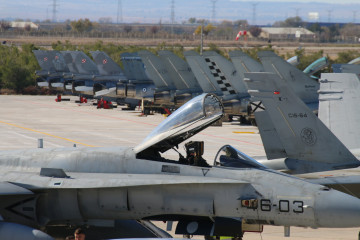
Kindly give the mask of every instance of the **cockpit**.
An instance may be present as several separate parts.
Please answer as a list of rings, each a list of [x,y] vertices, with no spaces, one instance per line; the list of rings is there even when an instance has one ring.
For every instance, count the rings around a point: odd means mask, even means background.
[[[213,94],[201,94],[186,103],[172,114],[152,131],[143,142],[134,148],[137,158],[142,159],[166,162],[170,162],[189,165],[205,167],[210,167],[206,160],[202,158],[204,151],[204,141],[191,141],[184,144],[185,157],[177,150],[179,144],[219,120],[223,116],[224,110],[223,106],[219,98]],[[218,152],[214,160],[213,166],[217,166],[241,168],[266,168],[250,157],[229,145],[224,145]],[[171,160],[164,158],[161,154],[171,149],[175,150],[179,155],[178,160]]]
[[[266,168],[266,167],[244,153],[229,145],[224,145],[218,152],[215,157],[213,165],[216,166],[230,167],[237,168],[255,168],[262,169]]]
[[[153,160],[161,160],[160,154],[165,152],[168,150],[177,148],[180,143],[191,137],[220,119],[223,115],[223,106],[219,98],[213,94],[202,94],[189,101],[173,113],[165,120],[160,124],[145,138],[143,142],[134,148],[137,158]],[[203,145],[198,142],[186,143],[186,153],[191,155],[196,156],[200,159],[200,155],[203,151]],[[194,161],[199,160],[195,158]]]

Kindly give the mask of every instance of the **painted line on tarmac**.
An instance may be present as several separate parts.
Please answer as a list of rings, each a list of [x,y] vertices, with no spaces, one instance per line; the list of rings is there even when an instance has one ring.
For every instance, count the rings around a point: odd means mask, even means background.
[[[255,134],[255,132],[239,131],[233,131],[233,133],[240,134]]]
[[[26,130],[41,134],[46,135],[51,137],[56,138],[67,141],[81,145],[89,147],[96,147],[96,146],[83,143],[66,138],[65,138],[51,134],[44,132],[29,128],[25,127],[10,123],[2,121],[0,121],[0,123],[15,127]]]

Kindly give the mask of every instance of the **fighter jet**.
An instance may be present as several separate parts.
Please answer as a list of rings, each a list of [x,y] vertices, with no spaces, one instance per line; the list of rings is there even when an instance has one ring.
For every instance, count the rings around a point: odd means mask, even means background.
[[[171,77],[167,68],[161,60],[157,56],[150,52],[146,50],[138,51],[138,54],[145,66],[145,70],[150,79],[155,83],[156,89],[154,95],[154,103],[161,105],[174,106],[174,101],[175,91],[177,90],[173,80]]]
[[[3,220],[0,225],[7,228],[12,227],[12,237],[27,234],[23,239],[34,239],[32,233],[28,233],[24,228],[45,229],[55,226],[82,225],[97,226],[123,219],[172,220],[179,220],[176,233],[181,234],[241,237],[250,225],[261,231],[262,224],[310,227],[360,227],[360,199],[317,184],[310,183],[294,177],[268,169],[243,153],[228,145],[223,146],[214,158],[214,166],[208,166],[201,156],[204,150],[204,142],[190,142],[186,144],[186,156],[179,156],[178,160],[167,159],[161,155],[166,151],[173,149],[179,144],[221,118],[223,114],[223,107],[219,98],[211,94],[203,94],[196,97],[177,110],[163,122],[140,144],[132,148],[123,147],[19,150],[0,152],[0,185],[1,195],[0,214]],[[4,239],[9,236],[0,231],[0,238]]]
[[[94,82],[93,89],[95,97],[100,96],[106,96],[116,98],[117,83],[128,82],[127,78],[124,74],[120,66],[109,57],[105,52],[99,51],[92,51],[90,52],[99,71],[100,76],[93,77]]]
[[[38,86],[43,87],[54,89],[59,91],[63,91],[64,87],[64,83],[68,76],[69,70],[66,65],[62,55],[59,51],[36,50],[32,50],[41,68],[41,71],[36,71],[36,75],[40,77],[36,80]]]
[[[255,115],[268,159],[273,159],[260,162],[272,168],[290,172],[293,174],[326,171],[338,169],[353,168],[359,166],[360,162],[344,145],[316,116],[296,95],[292,89],[277,75],[272,73],[246,73],[246,82],[253,99],[261,101],[265,107],[265,111],[255,112]]]
[[[297,95],[303,101],[313,110],[318,110],[318,96],[319,84],[316,80],[312,79],[302,71],[293,66],[282,58],[278,56],[273,52],[269,51],[263,51],[257,53],[262,63],[265,72],[272,72],[278,74],[282,80],[288,84],[294,91]]]

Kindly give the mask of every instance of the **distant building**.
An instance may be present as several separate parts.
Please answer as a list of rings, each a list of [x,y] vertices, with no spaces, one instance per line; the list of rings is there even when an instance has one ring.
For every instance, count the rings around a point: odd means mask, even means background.
[[[306,40],[310,40],[315,38],[315,33],[306,29],[301,27],[297,28],[287,27],[282,28],[272,27],[261,27],[262,31],[259,37],[266,39],[275,40],[299,40],[297,39]]]
[[[10,27],[13,28],[21,28],[23,29],[28,28],[32,29],[37,30],[39,29],[39,25],[32,22],[19,22],[13,21],[11,22],[10,23]]]

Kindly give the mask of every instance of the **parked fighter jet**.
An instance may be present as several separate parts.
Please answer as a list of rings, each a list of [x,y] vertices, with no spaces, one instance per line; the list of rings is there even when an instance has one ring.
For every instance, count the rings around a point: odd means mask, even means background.
[[[106,223],[110,224],[117,219],[179,220],[176,233],[181,234],[225,236],[241,236],[246,229],[244,222],[258,228],[263,224],[310,227],[360,227],[360,199],[348,195],[337,191],[268,169],[238,150],[228,145],[221,148],[214,159],[215,166],[208,166],[201,156],[204,150],[202,142],[190,142],[186,144],[186,157],[180,156],[179,161],[164,158],[160,154],[171,149],[219,119],[223,114],[223,107],[220,101],[215,95],[203,94],[196,97],[175,112],[162,123],[141,143],[133,148],[92,148],[46,149],[8,151],[0,153],[0,167],[1,195],[0,214],[3,220],[0,224],[5,227],[14,227],[12,237],[21,233],[26,234],[22,226],[45,229],[51,226],[81,225],[96,226]],[[0,232],[0,239],[8,237]],[[26,239],[34,236],[27,233]]]
[[[295,92],[298,97],[303,101],[313,110],[318,109],[318,96],[319,84],[316,80],[312,79],[302,71],[293,66],[282,58],[278,56],[273,52],[269,51],[263,51],[257,53],[264,67],[264,71],[268,72],[272,72],[278,74],[282,80],[288,84]]]
[[[174,99],[176,88],[173,79],[172,79],[166,66],[157,56],[150,52],[146,50],[138,51],[138,54],[145,66],[146,73],[149,77],[154,83],[156,87],[154,98],[154,103],[161,105],[167,105],[169,106],[174,105]]]
[[[268,159],[273,159],[260,162],[274,169],[289,171],[294,174],[303,173],[325,171],[337,169],[352,168],[359,166],[360,162],[344,145],[316,116],[296,95],[292,89],[277,75],[272,73],[245,73],[246,78],[245,81],[249,87],[249,92],[255,100],[261,101],[265,107],[265,111],[255,112],[255,115]]]
[[[50,88],[61,91],[64,89],[64,81],[68,76],[69,70],[66,65],[61,53],[57,51],[33,50],[33,52],[41,68],[41,71],[36,71],[36,75],[40,77],[36,80],[38,86],[43,87]]]
[[[94,82],[93,89],[95,97],[100,96],[106,96],[116,98],[116,94],[117,84],[120,83],[128,82],[127,78],[124,74],[120,66],[109,57],[105,52],[99,51],[92,51],[90,52],[99,71],[100,76],[93,77]]]
[[[123,97],[127,99],[142,99],[150,101],[154,101],[155,86],[153,82],[147,75],[145,71],[144,65],[137,53],[124,53],[120,55],[124,67],[124,71],[128,81],[127,83],[118,83],[117,88],[117,96]]]

